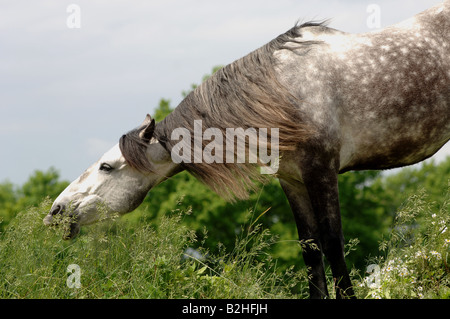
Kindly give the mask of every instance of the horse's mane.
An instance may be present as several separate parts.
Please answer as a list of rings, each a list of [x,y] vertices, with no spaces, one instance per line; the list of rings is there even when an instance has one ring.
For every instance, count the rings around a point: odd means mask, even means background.
[[[294,50],[293,45],[285,46],[289,42],[293,42],[297,45],[311,45],[310,42],[299,42],[293,39],[301,36],[301,28],[315,26],[322,27],[323,23],[307,23],[294,27],[265,45],[242,58],[220,69],[187,96],[174,111],[156,126],[154,135],[166,148],[170,152],[177,141],[171,140],[172,131],[177,128],[187,128],[194,140],[194,120],[202,120],[203,128],[219,128],[224,134],[227,128],[253,128],[258,129],[267,128],[267,147],[272,150],[277,147],[279,151],[293,150],[310,136],[312,130],[302,120],[301,114],[294,104],[302,102],[278,81],[275,69],[277,61],[274,56],[274,52],[281,49]],[[219,194],[228,199],[236,198],[247,199],[249,189],[255,188],[255,182],[264,181],[267,177],[260,173],[259,167],[265,165],[259,161],[255,164],[245,163],[195,163],[183,163],[184,168]],[[145,143],[140,143],[138,137],[141,127],[122,137],[120,143],[122,154],[130,165],[142,170],[152,170],[145,156]],[[272,128],[279,128],[279,145],[271,145],[270,133]],[[203,140],[203,148],[211,142]],[[246,153],[249,146],[247,140]],[[238,147],[234,147],[236,153]]]

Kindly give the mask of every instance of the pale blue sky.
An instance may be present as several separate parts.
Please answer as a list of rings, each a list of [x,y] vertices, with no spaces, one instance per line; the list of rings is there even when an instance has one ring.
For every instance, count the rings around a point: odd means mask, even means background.
[[[117,142],[122,134],[140,124],[146,113],[152,113],[161,98],[169,98],[174,106],[180,102],[182,91],[188,89],[191,83],[196,83],[216,65],[229,63],[257,48],[292,27],[296,21],[319,20],[332,18],[330,26],[348,32],[370,32],[366,22],[369,15],[366,7],[375,2],[381,9],[381,27],[401,21],[440,2],[440,0],[382,0],[378,1],[334,0],[299,1],[287,0],[264,1],[258,0],[232,1],[199,0],[159,1],[92,0],[50,1],[0,0],[0,182],[7,179],[16,184],[22,184],[35,169],[45,170],[52,166],[59,170],[63,179],[73,180]],[[65,11],[72,2],[81,8],[81,29],[69,29],[66,24],[69,14]]]

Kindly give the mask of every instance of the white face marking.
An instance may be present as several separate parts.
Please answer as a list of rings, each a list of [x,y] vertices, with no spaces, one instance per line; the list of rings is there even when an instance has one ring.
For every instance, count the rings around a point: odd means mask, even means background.
[[[170,155],[158,142],[154,141],[148,145],[147,155],[157,173],[143,173],[129,166],[122,154],[118,144],[105,153],[97,162],[92,165],[79,177],[70,184],[58,197],[53,204],[51,212],[43,219],[46,225],[52,224],[53,214],[58,207],[63,207],[64,213],[76,217],[75,230],[69,237],[73,237],[82,225],[90,224],[108,217],[114,213],[124,214],[133,210],[142,202],[149,190],[170,175],[176,166],[170,159]]]
[[[88,224],[96,221],[97,216],[92,213],[97,211],[97,205],[104,205],[111,211],[122,213],[126,212],[129,208],[129,200],[126,198],[131,195],[129,189],[136,188],[136,191],[146,186],[146,176],[130,168],[126,163],[117,144],[107,152],[95,163],[90,167],[78,178],[73,182],[60,194],[54,203],[63,202],[70,202],[74,209],[80,212],[78,216],[80,224]]]

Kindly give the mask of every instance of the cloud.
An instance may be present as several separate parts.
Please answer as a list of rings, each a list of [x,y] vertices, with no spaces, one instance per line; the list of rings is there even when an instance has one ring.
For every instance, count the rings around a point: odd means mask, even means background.
[[[86,152],[89,157],[95,158],[94,161],[98,160],[100,157],[115,145],[115,143],[108,140],[104,140],[99,138],[94,137],[90,137],[85,141]]]

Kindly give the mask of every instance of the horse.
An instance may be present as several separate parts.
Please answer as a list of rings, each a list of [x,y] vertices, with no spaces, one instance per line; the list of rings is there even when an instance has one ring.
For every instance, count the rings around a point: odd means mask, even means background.
[[[79,233],[80,227],[98,221],[101,212],[125,214],[138,207],[152,188],[181,171],[188,171],[220,195],[229,200],[245,199],[263,181],[272,176],[278,179],[291,207],[300,240],[310,240],[313,245],[303,248],[302,255],[308,268],[310,298],[329,298],[324,267],[324,256],[330,264],[337,298],[353,298],[354,292],[344,256],[344,242],[338,192],[338,175],[351,170],[389,169],[418,163],[436,153],[450,138],[450,0],[447,0],[405,21],[382,29],[360,34],[347,33],[330,28],[326,23],[310,22],[299,24],[247,55],[222,68],[184,98],[171,114],[158,123],[147,114],[143,123],[120,137],[119,142],[66,188],[56,199],[44,221],[47,226],[57,223],[56,215],[72,217],[65,239],[73,238]],[[279,160],[272,175],[262,174],[260,170],[268,165],[253,146],[255,140],[273,152],[279,152]],[[241,146],[221,153],[226,141],[243,142]],[[254,162],[236,160],[243,154],[258,157]],[[234,136],[222,138],[230,128],[241,128]],[[198,151],[210,154],[209,160],[196,158]],[[253,133],[267,128],[266,139]]]

